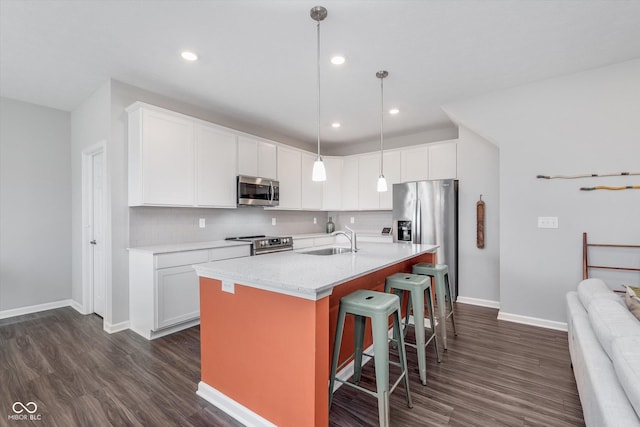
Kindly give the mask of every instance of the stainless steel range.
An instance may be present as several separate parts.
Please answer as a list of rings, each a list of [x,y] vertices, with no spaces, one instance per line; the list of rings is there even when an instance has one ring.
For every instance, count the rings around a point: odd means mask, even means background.
[[[261,235],[255,236],[231,237],[224,240],[246,241],[251,243],[251,255],[259,255],[277,252],[288,251],[293,250],[293,238],[289,236],[285,237],[273,237]]]

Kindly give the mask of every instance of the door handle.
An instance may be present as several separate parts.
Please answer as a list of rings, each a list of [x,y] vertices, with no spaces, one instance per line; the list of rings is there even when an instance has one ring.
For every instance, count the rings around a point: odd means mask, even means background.
[[[97,244],[96,240],[91,240],[89,243],[93,245],[96,245]]]

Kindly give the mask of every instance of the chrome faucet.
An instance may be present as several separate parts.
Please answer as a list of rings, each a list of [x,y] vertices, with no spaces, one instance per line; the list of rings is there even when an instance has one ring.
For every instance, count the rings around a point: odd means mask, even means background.
[[[346,232],[340,230],[336,231],[331,234],[333,236],[339,235],[343,235],[350,241],[351,249],[352,252],[356,252],[358,251],[357,242],[357,236],[355,231],[346,226],[345,227],[350,233],[351,234],[347,234]]]

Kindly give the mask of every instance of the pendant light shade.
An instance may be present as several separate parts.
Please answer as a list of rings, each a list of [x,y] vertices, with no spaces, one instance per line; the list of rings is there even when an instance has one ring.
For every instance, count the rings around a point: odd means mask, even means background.
[[[380,79],[381,102],[380,109],[380,175],[378,179],[377,186],[377,192],[384,192],[388,191],[387,182],[383,172],[383,128],[384,106],[384,100],[383,81],[388,75],[387,71],[382,70],[376,73],[376,77]]]
[[[321,6],[316,6],[311,9],[310,14],[311,18],[317,22],[317,157],[313,165],[312,178],[313,181],[326,181],[326,175],[325,166],[320,155],[320,22],[326,18],[327,14],[327,9]]]
[[[321,157],[318,157],[314,162],[313,166],[312,175],[312,180],[315,181],[326,181],[326,173],[324,163]]]

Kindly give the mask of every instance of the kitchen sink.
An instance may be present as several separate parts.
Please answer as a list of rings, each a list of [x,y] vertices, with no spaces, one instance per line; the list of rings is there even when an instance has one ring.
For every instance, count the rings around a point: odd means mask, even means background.
[[[323,256],[340,254],[347,253],[351,252],[351,249],[342,247],[329,247],[327,248],[322,248],[303,252],[299,252],[302,254],[317,255],[321,255]]]

